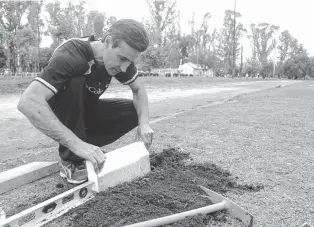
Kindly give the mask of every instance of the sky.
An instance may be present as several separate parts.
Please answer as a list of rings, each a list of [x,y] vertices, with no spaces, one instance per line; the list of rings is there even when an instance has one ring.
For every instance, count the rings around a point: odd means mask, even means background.
[[[241,13],[242,17],[237,21],[242,23],[247,30],[252,22],[256,24],[265,22],[271,24],[281,26],[277,36],[278,37],[281,31],[288,30],[292,36],[298,39],[300,44],[303,44],[311,56],[314,56],[314,18],[312,14],[314,7],[314,0],[241,0],[237,0],[236,11]],[[180,12],[182,32],[190,32],[188,21],[192,19],[193,11],[195,14],[195,28],[198,28],[205,13],[210,11],[211,17],[209,24],[211,30],[215,28],[221,28],[223,24],[223,19],[225,10],[233,10],[234,4],[234,0],[177,0],[177,8]],[[108,16],[116,16],[117,19],[130,18],[140,21],[144,18],[149,18],[149,12],[148,5],[145,0],[87,0],[87,5],[86,10],[97,10],[104,13]],[[242,42],[245,56],[249,56],[251,52],[250,44],[245,38]],[[49,43],[48,39],[43,41]]]

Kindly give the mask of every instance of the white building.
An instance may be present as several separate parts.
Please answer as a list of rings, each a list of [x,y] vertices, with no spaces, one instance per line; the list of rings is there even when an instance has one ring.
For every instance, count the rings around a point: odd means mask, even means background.
[[[201,67],[200,66],[190,62],[186,63],[179,65],[179,72],[182,74],[189,74],[187,75],[193,74],[194,76],[203,75],[203,71]]]

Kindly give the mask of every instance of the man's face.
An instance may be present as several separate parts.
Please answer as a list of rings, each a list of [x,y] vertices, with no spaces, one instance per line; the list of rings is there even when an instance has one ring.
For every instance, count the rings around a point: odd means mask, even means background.
[[[126,43],[122,40],[117,47],[113,48],[111,39],[110,37],[108,42],[107,39],[104,44],[105,48],[103,53],[103,57],[104,65],[109,75],[114,76],[120,72],[126,72],[127,69],[130,64],[136,60],[137,60],[140,55],[140,52],[132,48]]]

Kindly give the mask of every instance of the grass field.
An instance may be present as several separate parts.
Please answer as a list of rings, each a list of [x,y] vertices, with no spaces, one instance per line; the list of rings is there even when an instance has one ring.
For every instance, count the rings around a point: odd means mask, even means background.
[[[164,147],[179,147],[186,152],[190,152],[195,162],[211,162],[229,171],[238,178],[239,183],[262,184],[265,189],[254,193],[242,193],[229,191],[226,196],[252,212],[255,218],[254,226],[265,227],[283,226],[281,227],[300,226],[306,222],[314,224],[314,126],[314,104],[313,100],[314,92],[314,83],[312,81],[285,87],[259,92],[237,97],[224,104],[200,109],[188,112],[166,121],[158,123],[155,127],[157,134],[153,149],[159,151]],[[233,226],[229,223],[216,226]]]
[[[300,227],[304,222],[314,224],[314,138],[314,104],[313,100],[314,92],[314,81],[306,81],[291,86],[281,87],[235,97],[224,104],[206,107],[200,107],[152,125],[156,133],[151,153],[160,153],[165,149],[177,147],[182,151],[190,153],[192,160],[187,164],[194,164],[211,163],[230,173],[238,185],[260,185],[261,190],[252,191],[244,190],[234,190],[230,188],[224,192],[223,188],[218,187],[215,189],[253,214],[255,227]],[[53,186],[57,181],[57,174],[49,178],[41,180],[22,189],[17,189],[10,193],[1,195],[2,206],[9,207],[10,203],[20,202],[18,209],[26,208],[35,199],[40,202],[47,197],[47,193],[55,194],[60,192]],[[94,218],[95,212],[101,212],[103,203],[88,203],[75,209],[65,216],[54,221],[46,226],[81,226],[75,214],[84,212],[84,218],[95,221],[88,226],[101,226],[104,220]],[[216,219],[204,218],[202,223],[197,222],[193,225],[189,222],[178,226],[241,226],[239,222],[227,216],[227,218],[219,221]],[[120,140],[108,146],[109,150],[125,145],[133,141],[135,133],[131,133]],[[45,149],[51,153],[57,146],[48,142],[35,149]],[[124,201],[115,200],[112,209],[122,206]],[[183,81],[169,80],[166,86],[170,84],[179,84]],[[166,209],[162,203],[153,209]],[[158,184],[165,184],[164,180],[159,178]],[[220,177],[218,170],[215,175],[207,175],[214,177]],[[206,186],[210,186],[211,178],[208,178]],[[12,199],[12,193],[17,197]],[[130,197],[124,197],[129,202]],[[197,85],[200,81],[194,80]],[[183,86],[188,86],[185,81]]]
[[[261,227],[298,227],[306,222],[314,225],[314,129],[314,104],[313,100],[314,94],[314,82],[310,81],[282,88],[273,89],[237,97],[224,104],[195,110],[179,115],[172,119],[156,124],[155,128],[157,135],[152,149],[158,151],[165,147],[179,147],[186,152],[190,152],[196,163],[211,162],[229,171],[237,178],[239,183],[262,184],[265,188],[258,192],[250,193],[230,191],[225,195],[252,213],[255,217],[254,226]],[[231,222],[225,224],[217,224],[214,226],[234,226]]]

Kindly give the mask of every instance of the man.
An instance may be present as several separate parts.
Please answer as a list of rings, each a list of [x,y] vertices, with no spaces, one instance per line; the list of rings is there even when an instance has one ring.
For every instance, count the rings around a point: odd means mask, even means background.
[[[24,92],[17,107],[30,121],[36,128],[59,143],[59,154],[61,161],[60,175],[66,178],[70,183],[79,184],[87,180],[87,173],[85,160],[90,160],[96,169],[102,165],[106,158],[100,147],[113,142],[137,126],[139,134],[148,149],[152,142],[153,131],[150,127],[147,95],[144,88],[137,79],[137,69],[134,63],[139,57],[142,52],[146,50],[149,44],[147,33],[141,24],[133,20],[123,19],[113,24],[101,40],[97,40],[92,36],[86,39],[70,39],[58,47],[54,52],[48,64],[41,73],[39,77],[35,78]],[[120,82],[130,87],[133,93],[133,100],[121,99],[98,99],[108,87],[113,76]]]

